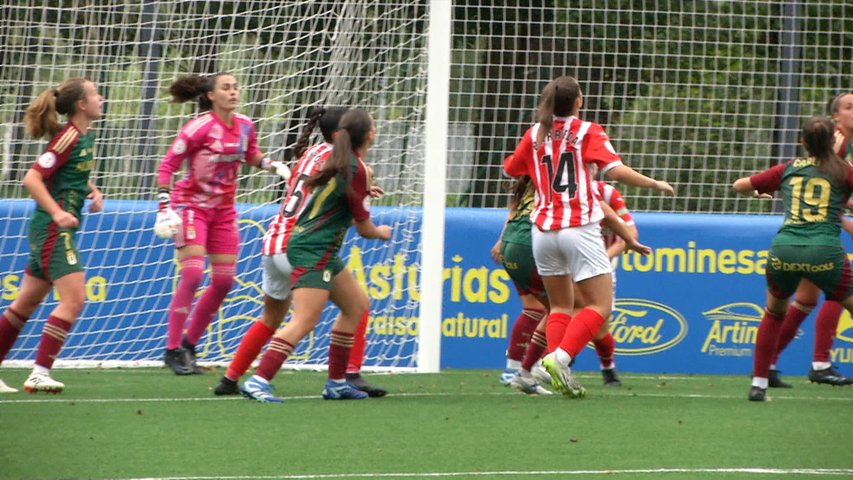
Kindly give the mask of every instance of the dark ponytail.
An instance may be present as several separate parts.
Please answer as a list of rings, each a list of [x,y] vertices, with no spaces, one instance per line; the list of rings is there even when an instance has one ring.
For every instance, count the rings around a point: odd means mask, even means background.
[[[517,178],[510,186],[511,198],[509,208],[514,211],[520,204],[525,195],[532,185],[530,176],[525,175]]]
[[[540,125],[535,141],[536,149],[540,146],[553,127],[553,117],[558,116],[562,117],[572,115],[574,112],[575,101],[581,96],[581,90],[577,80],[569,76],[562,76],[550,81],[543,90],[540,98],[540,102],[536,112],[535,119]]]
[[[314,187],[325,184],[332,178],[340,174],[347,185],[351,183],[352,178],[351,161],[354,151],[362,147],[367,140],[367,136],[373,128],[373,121],[369,113],[361,109],[354,109],[346,112],[340,119],[338,133],[334,140],[332,152],[317,175],[306,182],[309,187]]]
[[[293,151],[294,158],[300,158],[308,148],[310,138],[318,123],[324,140],[328,143],[333,143],[333,133],[338,129],[338,125],[342,116],[348,109],[345,107],[310,107],[308,114],[308,120],[294,146]]]
[[[837,182],[845,184],[848,173],[848,164],[837,156],[834,151],[834,138],[835,126],[833,122],[825,117],[812,117],[806,123],[802,132],[802,138],[804,145],[810,156],[815,158],[817,170],[830,174]]]
[[[213,105],[211,100],[207,97],[207,93],[215,90],[216,81],[220,76],[231,75],[228,73],[222,72],[209,76],[191,75],[180,77],[173,82],[169,88],[173,103],[182,103],[198,98],[199,110],[203,112],[211,110]]]

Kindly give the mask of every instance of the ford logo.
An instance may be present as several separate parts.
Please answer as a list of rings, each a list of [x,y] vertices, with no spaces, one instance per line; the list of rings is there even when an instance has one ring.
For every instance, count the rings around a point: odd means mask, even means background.
[[[622,355],[645,355],[666,350],[680,343],[686,336],[688,328],[685,318],[675,310],[664,304],[642,299],[617,299],[609,324],[610,330],[616,342],[615,353]]]

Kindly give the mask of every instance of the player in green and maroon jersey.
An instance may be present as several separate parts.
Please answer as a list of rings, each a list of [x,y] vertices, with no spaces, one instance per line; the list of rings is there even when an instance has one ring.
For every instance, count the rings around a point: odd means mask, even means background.
[[[840,386],[853,384],[853,377],[846,377],[834,368],[831,362],[831,351],[843,307],[840,303],[828,299],[822,305],[816,316],[812,365],[807,376],[810,382]],[[771,363],[769,379],[769,388],[790,388],[793,386],[782,380],[776,365],[779,356],[794,338],[799,330],[800,326],[819,300],[821,290],[808,280],[802,280],[798,288],[794,300],[788,307],[780,333],[778,349]],[[834,151],[841,159],[853,164],[853,92],[844,92],[833,97],[827,104],[827,115],[835,121],[834,143]],[[842,218],[842,228],[850,234],[853,222]]]
[[[544,287],[533,258],[530,215],[535,203],[535,190],[529,176],[523,176],[516,180],[511,187],[512,195],[509,211],[501,236],[490,252],[493,259],[502,265],[514,284],[523,309],[513,323],[510,333],[506,353],[506,365],[499,378],[500,383],[530,394],[551,394],[532,379],[528,384],[513,383],[523,365],[527,352],[537,360],[547,346],[544,336],[544,323],[540,332],[536,330],[547,314],[547,308],[543,303],[546,299]]]
[[[90,179],[93,166],[94,136],[90,129],[91,123],[101,116],[102,97],[92,82],[82,78],[73,78],[63,82],[58,88],[45,90],[27,110],[24,121],[28,133],[35,139],[49,134],[52,138],[46,150],[24,176],[23,185],[38,204],[29,224],[29,240],[31,252],[19,294],[0,318],[0,362],[4,358],[15,342],[25,323],[53,287],[61,298],[46,322],[39,344],[34,369],[24,384],[25,391],[58,393],[64,390],[64,385],[50,377],[50,370],[74,321],[82,310],[85,297],[85,277],[75,238],[80,222],[85,198],[92,199],[88,209],[93,212],[101,211],[103,196]],[[63,126],[58,122],[57,113],[67,115],[68,123]],[[15,391],[0,381],[0,391]]]
[[[240,387],[245,396],[262,402],[281,403],[282,399],[273,395],[269,383],[299,342],[316,326],[327,301],[331,299],[342,311],[332,327],[329,351],[329,377],[323,392],[323,399],[364,399],[369,395],[346,381],[346,369],[356,330],[363,312],[369,307],[369,299],[338,255],[346,231],[354,224],[358,233],[364,238],[390,240],[391,228],[385,225],[377,226],[370,220],[370,171],[363,161],[375,139],[375,130],[372,118],[363,109],[349,110],[341,119],[331,154],[318,174],[305,183],[313,190],[297,221],[287,245],[287,257],[293,268],[291,279],[295,309],[289,323],[274,335],[254,375]]]
[[[833,151],[835,126],[831,120],[823,117],[813,117],[806,123],[802,133],[802,142],[809,154],[809,158],[798,158],[755,175],[738,179],[733,186],[739,193],[768,193],[778,190],[783,191],[786,219],[774,238],[768,257],[766,276],[767,282],[767,305],[757,334],[754,361],[752,386],[748,398],[752,401],[765,401],[770,365],[776,348],[789,297],[796,291],[801,279],[805,278],[820,288],[828,299],[842,303],[849,311],[853,310],[853,289],[849,261],[840,240],[841,214],[853,187],[853,166],[840,159]]]

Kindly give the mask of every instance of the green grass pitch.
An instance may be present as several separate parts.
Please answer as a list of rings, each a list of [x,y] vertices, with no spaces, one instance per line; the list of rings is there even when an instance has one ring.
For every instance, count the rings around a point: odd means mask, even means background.
[[[325,378],[323,373],[282,371],[274,381],[278,393],[288,398],[283,405],[260,404],[240,398],[217,398],[210,391],[223,371],[219,368],[200,376],[177,377],[163,369],[55,370],[54,376],[68,385],[62,395],[0,394],[0,479],[137,479],[400,478],[643,478],[767,479],[824,477],[853,478],[853,457],[849,449],[853,435],[853,387],[839,388],[809,384],[803,377],[787,377],[796,388],[770,391],[771,401],[760,403],[747,402],[749,377],[622,374],[623,388],[603,388],[597,372],[578,375],[588,389],[587,399],[573,400],[557,396],[528,397],[497,384],[498,371],[445,371],[439,374],[370,375],[369,379],[391,391],[388,397],[361,401],[323,401],[319,395]],[[29,371],[3,367],[0,378],[19,389]]]

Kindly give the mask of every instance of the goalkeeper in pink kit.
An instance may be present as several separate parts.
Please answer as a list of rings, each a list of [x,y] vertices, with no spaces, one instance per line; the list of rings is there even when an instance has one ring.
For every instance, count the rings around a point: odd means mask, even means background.
[[[266,159],[258,148],[254,124],[249,118],[236,112],[239,102],[239,86],[234,76],[225,72],[210,76],[188,76],[177,79],[170,87],[174,102],[183,102],[197,98],[202,113],[184,125],[158,168],[158,198],[160,205],[154,229],[156,234],[164,239],[174,237],[180,269],[178,284],[169,308],[167,340],[164,363],[180,376],[202,372],[196,365],[196,345],[231,288],[236,269],[240,241],[235,205],[235,195],[238,172],[243,163],[275,172],[284,178],[289,178],[290,171],[282,163]],[[211,259],[211,282],[193,310],[192,305],[195,294],[201,283],[205,266],[205,255]],[[172,187],[172,178],[186,160],[186,175]],[[183,333],[188,316],[189,325]]]

